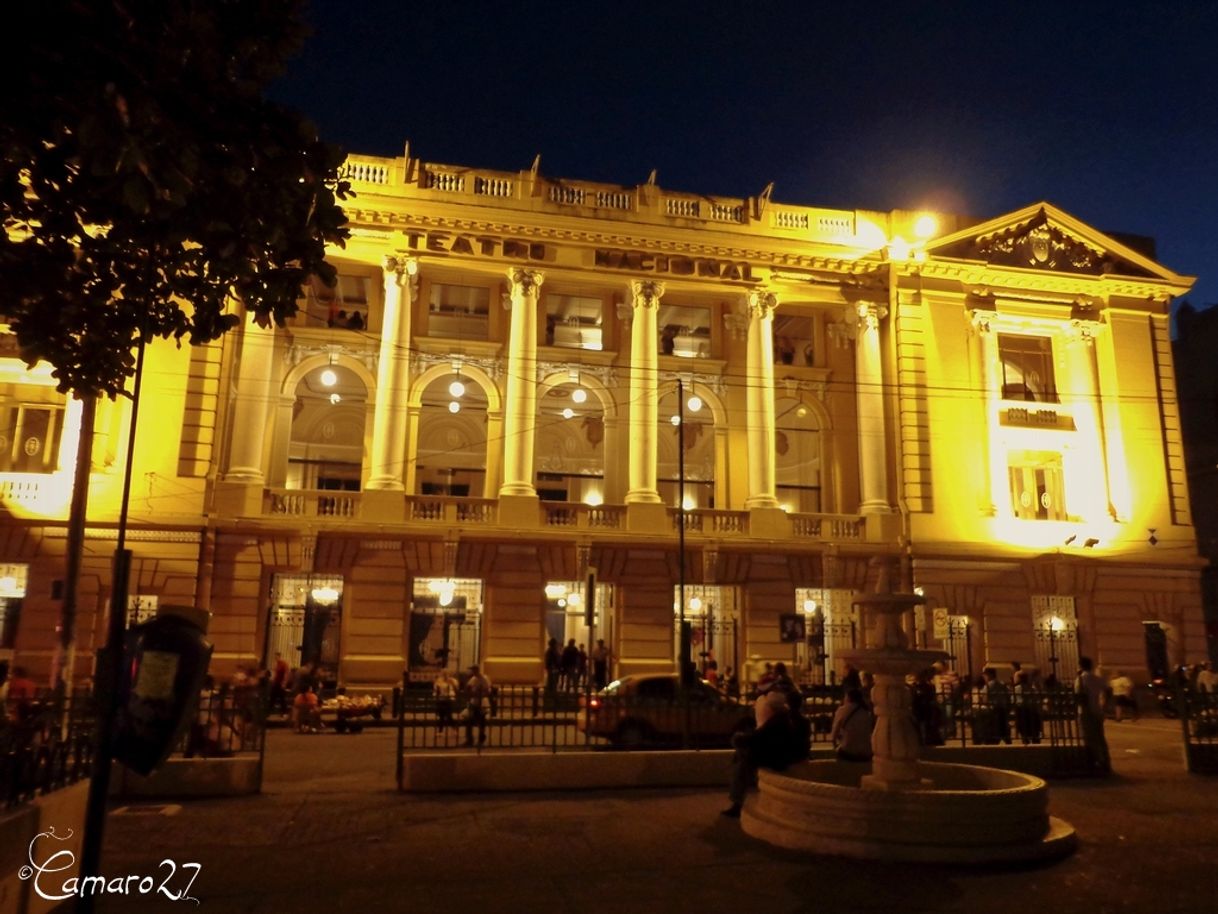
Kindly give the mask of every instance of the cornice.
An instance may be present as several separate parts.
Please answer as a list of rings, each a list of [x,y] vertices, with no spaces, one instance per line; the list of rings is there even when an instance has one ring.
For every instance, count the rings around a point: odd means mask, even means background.
[[[408,214],[382,210],[365,210],[350,208],[345,211],[353,227],[362,232],[373,232],[385,227],[390,230],[431,229],[492,234],[593,246],[607,246],[747,261],[781,267],[793,267],[835,274],[868,274],[882,268],[882,261],[859,258],[839,258],[738,246],[660,238],[639,233],[623,233],[538,225],[515,221],[486,220],[414,213]],[[818,277],[809,274],[807,280],[814,283]],[[775,239],[790,244],[790,239]]]
[[[1003,289],[1056,293],[1071,296],[1083,293],[1101,296],[1119,295],[1158,301],[1162,301],[1186,291],[1188,287],[1153,278],[1140,279],[1108,275],[1090,276],[1074,273],[1053,273],[1045,271],[1018,270],[974,263],[947,262],[928,260],[919,264],[919,271],[924,277],[955,280],[966,286],[983,286],[1000,295]]]

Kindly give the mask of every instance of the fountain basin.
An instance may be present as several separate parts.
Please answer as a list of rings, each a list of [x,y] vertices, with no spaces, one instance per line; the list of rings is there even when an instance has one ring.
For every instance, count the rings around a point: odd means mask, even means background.
[[[1042,779],[1018,772],[968,765],[922,762],[918,765],[926,787],[897,790],[869,790],[860,786],[862,777],[870,772],[870,765],[835,761],[809,761],[780,773],[763,770],[759,773],[759,793],[746,804],[741,819],[745,833],[783,848],[859,858],[926,862],[977,863],[1038,860],[1068,855],[1077,846],[1072,826],[1048,814],[1048,787]]]

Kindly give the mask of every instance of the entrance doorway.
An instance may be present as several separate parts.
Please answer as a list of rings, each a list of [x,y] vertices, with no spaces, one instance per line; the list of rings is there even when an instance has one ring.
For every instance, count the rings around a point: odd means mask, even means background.
[[[410,682],[432,682],[443,668],[456,674],[480,662],[481,624],[483,605],[483,585],[480,579],[420,578],[415,580],[409,618],[406,664],[407,677]]]

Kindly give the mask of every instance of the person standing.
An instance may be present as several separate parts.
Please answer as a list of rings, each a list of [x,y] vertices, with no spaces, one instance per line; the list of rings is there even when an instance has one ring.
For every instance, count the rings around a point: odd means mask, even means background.
[[[474,665],[469,668],[470,676],[466,683],[468,710],[466,721],[466,733],[465,746],[473,746],[473,728],[478,727],[478,746],[484,745],[486,738],[487,710],[491,699],[491,682],[488,677],[482,674],[478,665]]]
[[[984,671],[984,685],[987,703],[991,710],[993,717],[993,728],[994,742],[1000,741],[1004,744],[1011,744],[1010,721],[1010,692],[1006,685],[998,678],[996,670],[992,667],[987,667]]]
[[[556,691],[562,668],[562,657],[557,639],[552,637],[549,641],[544,657],[545,683],[545,689],[548,694],[552,694]]]
[[[560,660],[562,677],[561,687],[567,690],[574,690],[577,686],[579,657],[579,651],[574,638],[570,638],[566,646],[562,651]]]
[[[1136,721],[1139,717],[1136,701],[1134,697],[1134,684],[1131,678],[1117,669],[1109,682],[1114,702],[1114,718],[1119,723],[1127,717]]]
[[[437,717],[436,733],[440,734],[445,732],[447,728],[455,728],[453,717],[453,712],[458,690],[458,683],[447,669],[442,669],[433,685],[433,693],[435,697],[435,706]]]
[[[594,687],[598,691],[606,687],[608,680],[608,668],[611,652],[602,639],[598,639],[591,653]]]
[[[1090,657],[1079,657],[1080,671],[1074,685],[1079,708],[1079,723],[1084,744],[1092,770],[1100,774],[1107,774],[1111,772],[1110,756],[1104,731],[1104,704],[1109,685],[1104,677],[1093,671],[1093,664]]]
[[[281,653],[276,652],[273,672],[271,677],[270,698],[271,709],[285,715],[288,713],[287,691],[286,690],[287,680],[290,669],[288,662],[284,659]]]

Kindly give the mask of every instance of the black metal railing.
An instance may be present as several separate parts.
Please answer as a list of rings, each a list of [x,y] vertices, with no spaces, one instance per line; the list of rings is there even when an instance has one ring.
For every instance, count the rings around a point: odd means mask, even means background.
[[[81,691],[68,694],[41,692],[32,700],[10,703],[4,718],[0,723],[0,808],[7,809],[66,786],[90,775],[95,737],[93,704],[89,693]]]
[[[1180,711],[1180,719],[1182,724],[1187,766],[1190,772],[1204,774],[1218,774],[1218,693],[1191,689],[1179,689],[1176,694],[1175,705]]]
[[[268,690],[266,685],[232,686],[226,684],[214,690],[204,689],[200,694],[191,722],[172,754],[187,757],[228,757],[240,754],[261,753],[265,750],[266,723],[268,704]]]

